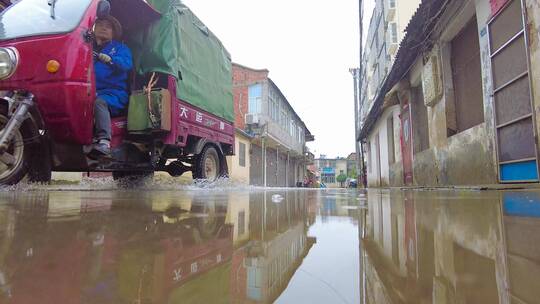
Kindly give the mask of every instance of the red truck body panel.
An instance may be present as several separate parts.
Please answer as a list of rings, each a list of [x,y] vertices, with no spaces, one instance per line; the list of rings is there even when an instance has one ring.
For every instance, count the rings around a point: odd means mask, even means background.
[[[75,30],[67,34],[48,36],[35,36],[16,39],[1,42],[0,47],[15,47],[19,53],[20,59],[18,67],[13,76],[6,80],[0,81],[0,90],[12,90],[23,89],[31,92],[34,96],[46,126],[55,141],[79,144],[87,144],[91,143],[93,128],[93,104],[95,97],[95,86],[92,53],[92,45],[84,41],[84,34],[91,26],[95,17],[92,13],[87,13]],[[60,69],[55,73],[49,73],[46,68],[48,60],[57,60],[60,64]],[[88,12],[95,12],[96,2],[90,6]]]
[[[173,97],[172,118],[172,130],[165,139],[165,144],[177,144],[181,146],[186,146],[188,136],[195,136],[208,139],[208,140],[234,146],[234,127],[233,123],[227,121],[176,98],[177,94],[176,89],[176,78],[169,76],[169,89]]]
[[[86,145],[91,143],[93,134],[93,107],[96,94],[93,66],[92,44],[85,40],[85,33],[92,28],[96,16],[97,0],[94,0],[90,6],[78,27],[71,32],[66,34],[25,37],[0,42],[0,47],[14,47],[19,51],[20,59],[17,71],[9,79],[0,81],[0,90],[27,90],[34,95],[40,113],[53,141],[58,143]],[[186,146],[188,137],[195,136],[215,142],[234,146],[234,128],[233,124],[176,98],[176,79],[169,75],[168,86],[173,98],[171,131],[161,135],[165,144],[176,145],[182,147]],[[114,118],[112,123],[113,139],[113,147],[118,146],[128,134],[126,117]],[[48,73],[46,67],[48,60],[57,60],[60,64],[60,70],[55,73]]]
[[[234,147],[234,125],[231,123],[176,98],[176,81],[174,77],[169,76],[168,87],[171,93],[172,98],[171,125],[171,131],[164,134],[164,144],[175,145],[181,147],[185,147],[189,136],[204,138],[211,141],[230,145]],[[112,120],[113,128],[113,133],[112,146],[115,147],[121,144],[126,135],[128,135],[127,128],[127,117],[119,117]]]

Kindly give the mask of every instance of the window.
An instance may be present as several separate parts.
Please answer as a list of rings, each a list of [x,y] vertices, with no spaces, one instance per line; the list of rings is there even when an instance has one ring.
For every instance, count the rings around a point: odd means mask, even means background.
[[[379,50],[379,39],[378,30],[376,34],[375,32],[374,43],[374,49],[373,47],[372,52],[374,51],[375,52]]]
[[[371,87],[371,94],[373,97],[376,93],[378,88],[379,78],[379,64],[377,63],[374,68],[372,82],[370,85]]]
[[[280,99],[278,95],[275,91],[271,91],[269,95],[269,115],[272,120],[277,122],[279,119],[279,114],[278,116],[279,111],[279,107]]]
[[[481,63],[478,33],[476,17],[474,17],[465,27],[462,32],[453,39],[451,43],[451,65],[454,85],[455,107],[455,115],[457,126],[456,133],[464,131],[484,122],[483,97],[483,93],[481,73]]]
[[[239,143],[239,166],[244,167],[246,167],[246,145],[243,143]]]
[[[394,0],[389,0],[389,8],[396,8],[396,1]]]
[[[335,174],[322,174],[321,177],[321,181],[326,184],[332,184],[336,182]]]
[[[390,29],[391,31],[391,43],[398,43],[398,36],[397,27],[397,23],[393,22],[395,23],[391,23]]]
[[[3,11],[0,20],[0,40],[4,40],[25,37],[50,34],[56,34],[69,32],[76,28],[79,24],[91,2],[90,0],[60,1],[56,4],[54,13],[56,18],[51,18],[51,9],[48,1],[36,0],[20,1]]]
[[[257,84],[249,86],[248,93],[248,100],[249,98],[248,105],[248,109],[249,113],[256,114],[257,114],[261,113],[262,93],[262,84]]]
[[[298,142],[303,143],[303,129],[300,127],[298,127]]]

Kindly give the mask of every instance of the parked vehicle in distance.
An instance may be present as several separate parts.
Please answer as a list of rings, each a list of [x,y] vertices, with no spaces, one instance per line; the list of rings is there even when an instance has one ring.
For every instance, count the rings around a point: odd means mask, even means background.
[[[347,188],[357,188],[358,186],[358,184],[357,179],[354,179],[350,178],[349,180],[348,178],[347,184]]]
[[[6,93],[0,100],[0,184],[16,184],[26,176],[33,182],[50,182],[51,171],[94,172],[112,172],[114,179],[129,178],[138,179],[150,176],[156,171],[165,171],[174,177],[192,170],[194,178],[214,180],[227,174],[226,156],[234,154],[234,112],[232,92],[232,71],[230,55],[215,35],[180,1],[154,0],[81,0],[59,1],[25,0],[14,4],[0,14],[0,90]],[[112,119],[112,161],[94,161],[87,158],[83,148],[92,143],[96,84],[93,69],[93,26],[96,19],[110,14],[118,19],[124,28],[124,42],[132,49],[135,69],[129,82],[131,94],[128,115]]]

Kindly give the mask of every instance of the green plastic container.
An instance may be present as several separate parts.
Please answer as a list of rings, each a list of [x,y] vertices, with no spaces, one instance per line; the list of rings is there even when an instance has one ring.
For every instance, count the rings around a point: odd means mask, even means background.
[[[171,99],[170,92],[165,89],[160,89],[158,90],[153,90],[150,95],[151,97],[150,107],[149,105],[147,93],[141,92],[134,92],[130,98],[128,112],[128,132],[135,132],[171,131]]]

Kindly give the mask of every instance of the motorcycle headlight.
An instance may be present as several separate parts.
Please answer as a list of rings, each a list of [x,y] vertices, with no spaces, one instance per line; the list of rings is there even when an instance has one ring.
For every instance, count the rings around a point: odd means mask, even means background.
[[[15,72],[17,68],[19,57],[18,53],[16,49],[11,47],[6,48],[0,48],[0,80],[4,80],[12,76]]]

